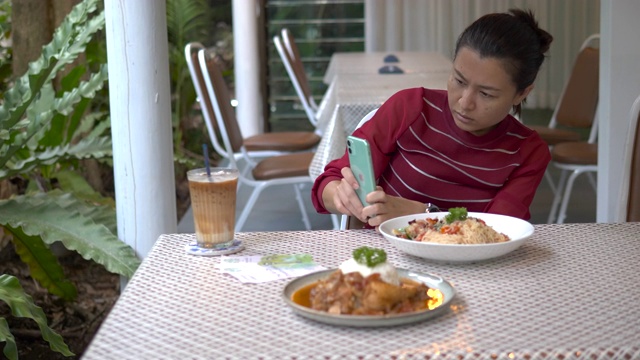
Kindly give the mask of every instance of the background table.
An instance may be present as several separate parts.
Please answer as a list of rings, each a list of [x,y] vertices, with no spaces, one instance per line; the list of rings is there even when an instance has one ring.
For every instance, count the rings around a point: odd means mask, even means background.
[[[449,72],[436,72],[429,74],[425,73],[415,74],[401,74],[341,75],[335,78],[325,94],[319,107],[317,128],[322,132],[322,137],[310,166],[310,174],[313,179],[317,178],[323,171],[326,164],[330,161],[343,155],[346,147],[346,136],[351,134],[361,120],[366,114],[382,105],[388,98],[399,90],[416,87],[422,87],[436,89],[446,89]]]
[[[405,74],[426,73],[432,73],[441,72],[448,73],[451,71],[452,61],[440,53],[434,52],[338,52],[333,54],[331,58],[323,79],[326,84],[330,84],[334,80],[336,76],[344,74],[376,74],[381,67],[385,65],[394,65],[402,69]],[[385,63],[384,58],[391,54],[395,55],[399,61],[394,63]]]
[[[161,236],[124,291],[84,354],[83,359],[297,359],[540,359],[544,358],[561,359],[635,359],[640,357],[640,286],[640,223],[608,224],[536,225],[534,236],[519,249],[501,258],[474,264],[439,264],[400,253],[372,230],[238,233],[238,237],[247,245],[242,254],[309,253],[321,265],[333,268],[349,257],[354,248],[364,245],[382,247],[387,251],[389,261],[399,267],[439,275],[450,281],[458,292],[445,314],[420,323],[387,328],[354,328],[325,325],[294,314],[281,299],[286,280],[257,284],[243,284],[228,275],[218,273],[214,266],[219,259],[185,255],[184,247],[194,236],[190,234]]]

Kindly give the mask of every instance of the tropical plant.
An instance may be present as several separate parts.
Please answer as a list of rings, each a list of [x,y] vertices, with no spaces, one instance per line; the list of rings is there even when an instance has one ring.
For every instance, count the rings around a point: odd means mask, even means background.
[[[0,83],[5,83],[11,75],[12,71],[11,56],[12,58],[12,49],[10,46],[6,46],[8,42],[11,25],[11,3],[7,0],[0,0]],[[0,88],[0,96],[3,96],[3,90]]]
[[[211,30],[213,15],[212,9],[206,0],[167,0],[167,24],[169,48],[169,59],[171,76],[172,100],[172,106],[173,112],[172,117],[174,144],[174,153],[179,159],[188,152],[184,140],[185,124],[189,122],[190,114],[196,101],[196,93],[191,81],[184,53],[185,46],[191,41],[207,43],[211,36]],[[199,147],[202,142],[192,141]],[[187,162],[188,157],[184,157]]]
[[[132,276],[140,262],[132,248],[116,237],[116,217],[112,199],[103,197],[91,188],[77,172],[80,159],[97,159],[108,164],[111,160],[111,143],[108,118],[105,114],[93,111],[91,104],[96,93],[102,89],[107,79],[107,66],[103,63],[94,71],[83,64],[74,64],[74,69],[65,75],[60,82],[62,88],[56,91],[53,80],[83,53],[94,36],[103,29],[105,22],[101,0],[85,0],[75,6],[55,32],[52,41],[43,48],[41,56],[29,65],[27,73],[17,79],[12,87],[4,93],[4,101],[0,108],[0,180],[19,177],[29,180],[30,187],[25,193],[0,201],[0,224],[11,237],[17,253],[29,267],[31,276],[50,292],[65,300],[73,300],[76,295],[75,286],[65,278],[62,268],[49,247],[56,242],[86,258],[102,265],[109,271],[127,277]],[[43,312],[23,290],[15,277],[3,273],[0,277],[0,299],[8,304],[14,316],[31,318],[37,322],[45,340],[50,343],[51,349],[67,356],[73,355],[59,335],[49,328]],[[0,318],[0,341],[5,342],[4,355],[11,359],[17,359],[16,344],[5,318]]]

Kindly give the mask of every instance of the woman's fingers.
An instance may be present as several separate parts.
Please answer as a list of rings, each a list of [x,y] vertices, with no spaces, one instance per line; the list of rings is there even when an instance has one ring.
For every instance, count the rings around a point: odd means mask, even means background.
[[[367,196],[367,200],[371,205],[364,207],[362,214],[368,218],[368,224],[372,226],[378,226],[383,222],[389,219],[405,215],[417,213],[423,211],[423,206],[421,203],[409,200],[399,197],[391,196],[385,193],[379,186],[375,191],[371,193]]]
[[[358,189],[359,185],[353,173],[349,167],[345,167],[341,169],[341,173],[343,177],[343,181],[344,180],[349,184],[350,184],[353,189]]]
[[[343,178],[337,186],[335,194],[334,203],[336,206],[337,210],[347,215],[355,216],[362,221],[366,221],[366,217],[362,216],[362,211],[363,207],[352,185],[348,179]]]

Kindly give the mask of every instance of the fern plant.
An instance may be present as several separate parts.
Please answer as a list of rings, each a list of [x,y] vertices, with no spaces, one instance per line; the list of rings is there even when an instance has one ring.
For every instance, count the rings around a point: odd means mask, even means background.
[[[62,69],[73,62],[83,52],[96,33],[103,29],[105,22],[100,0],[85,0],[75,6],[55,32],[52,41],[43,48],[41,56],[29,65],[27,73],[15,81],[15,85],[4,93],[4,100],[0,108],[0,180],[18,176],[29,179],[41,189],[0,201],[0,225],[11,235],[17,254],[29,267],[31,276],[50,292],[66,300],[73,300],[76,295],[76,287],[65,278],[62,268],[49,248],[57,241],[70,250],[76,251],[84,258],[102,264],[108,271],[130,278],[140,263],[133,249],[117,238],[115,210],[111,199],[105,199],[92,189],[74,169],[80,160],[91,158],[106,162],[111,162],[111,140],[107,130],[110,123],[104,114],[87,112],[96,93],[102,89],[107,79],[107,68],[104,63],[91,73],[86,66],[78,65],[62,79],[62,91],[55,91],[53,81]],[[0,273],[0,299],[8,304],[14,316],[31,318],[39,324],[44,339],[50,343],[51,349],[67,356],[73,355],[60,336],[48,327],[45,315],[22,289],[15,277]],[[6,320],[0,317],[0,342],[5,342],[4,355],[10,359],[17,359],[17,347]],[[42,179],[56,179],[57,189],[51,190]]]
[[[167,10],[167,25],[169,48],[169,60],[171,76],[172,102],[172,117],[174,152],[176,163],[187,168],[195,166],[196,162],[191,154],[199,154],[200,144],[209,141],[201,130],[186,135],[184,131],[189,128],[191,112],[196,101],[196,93],[190,77],[184,53],[185,46],[190,42],[210,43],[212,40],[214,12],[209,0],[167,0],[166,4]],[[203,137],[203,139],[196,139],[196,137]],[[184,140],[188,137],[189,141]]]

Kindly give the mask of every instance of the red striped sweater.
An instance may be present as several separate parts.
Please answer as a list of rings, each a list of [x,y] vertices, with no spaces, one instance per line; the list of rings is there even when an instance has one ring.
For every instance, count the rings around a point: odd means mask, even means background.
[[[400,91],[387,100],[371,120],[355,131],[354,135],[368,140],[371,146],[374,169],[379,184],[387,194],[426,203],[431,202],[442,208],[465,207],[470,211],[503,214],[525,219],[530,218],[529,207],[550,160],[548,147],[535,131],[531,130],[509,115],[492,130],[480,137],[459,129],[455,124],[449,109],[446,91],[415,88]],[[340,169],[349,165],[346,151],[344,156],[329,163],[321,176],[317,178],[312,189],[313,204],[319,213],[328,213],[322,202],[322,192],[328,182],[341,178]]]

